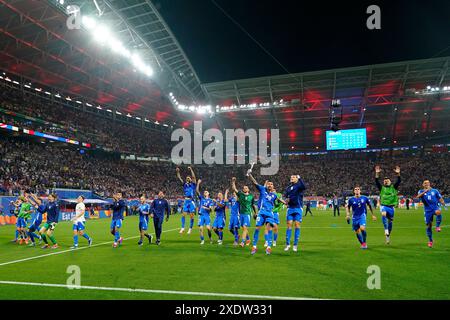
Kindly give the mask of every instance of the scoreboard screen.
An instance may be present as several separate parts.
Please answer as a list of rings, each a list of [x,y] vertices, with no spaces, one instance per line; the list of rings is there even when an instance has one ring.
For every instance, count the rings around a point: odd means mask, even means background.
[[[332,131],[326,131],[326,138],[327,150],[341,150],[358,149],[362,149],[367,147],[367,141],[366,128],[361,129],[357,129],[341,130],[336,132]]]

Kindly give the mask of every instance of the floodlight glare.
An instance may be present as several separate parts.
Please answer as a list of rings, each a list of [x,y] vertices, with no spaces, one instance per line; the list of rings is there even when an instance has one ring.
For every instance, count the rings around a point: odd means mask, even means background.
[[[82,19],[82,23],[84,27],[90,30],[92,30],[96,28],[97,24],[96,20],[88,16],[83,16]]]
[[[99,42],[103,44],[111,38],[110,32],[107,27],[103,25],[99,25],[94,31],[94,38]]]

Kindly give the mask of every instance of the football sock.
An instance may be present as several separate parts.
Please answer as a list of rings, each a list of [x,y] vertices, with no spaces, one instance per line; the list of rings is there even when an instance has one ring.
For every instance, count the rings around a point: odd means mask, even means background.
[[[205,236],[201,235],[200,236],[201,241],[204,241],[204,237]]]
[[[17,240],[19,236],[19,232],[16,228],[15,235],[15,240]]]
[[[393,226],[393,224],[392,220],[389,220],[388,225],[389,236],[391,234]]]
[[[212,239],[212,235],[211,230],[208,230],[208,236],[210,240]]]
[[[259,229],[255,229],[253,240],[253,246],[256,246],[258,241],[259,237],[260,230]]]
[[[78,246],[78,235],[74,235],[73,238],[74,242],[74,246]]]
[[[192,229],[194,224],[194,218],[191,218],[190,220],[190,224],[189,228]]]
[[[356,233],[356,236],[358,240],[360,243],[361,245],[363,242],[361,233]]]
[[[120,238],[120,234],[119,231],[116,231],[115,234],[114,242],[118,242],[119,238]]]
[[[184,230],[185,224],[185,219],[186,221],[185,216],[182,216],[181,219],[181,228],[183,228]]]
[[[223,231],[218,231],[219,240],[223,240]]]
[[[52,235],[49,236],[49,237],[51,241],[54,245],[57,244],[55,237]]]
[[[426,233],[428,237],[430,242],[431,242],[433,241],[432,236],[432,228],[430,225],[428,228],[427,226]]]
[[[234,228],[234,237],[236,242],[238,242],[239,238],[239,233],[237,228]]]
[[[289,227],[286,231],[286,245],[290,245],[290,242],[292,231],[291,227],[290,229]]]
[[[273,236],[273,241],[275,241],[276,242],[278,238],[278,231],[275,233],[274,231]]]
[[[298,245],[300,234],[300,228],[295,228],[294,235],[294,244],[295,246]]]
[[[442,220],[442,214],[438,215],[436,217],[436,227],[440,227]]]
[[[45,234],[42,234],[41,236],[43,241],[44,241],[45,244],[48,244],[47,238]]]
[[[388,230],[388,219],[384,216],[382,216],[382,222],[385,230]]]
[[[271,247],[273,242],[273,231],[271,230],[269,230],[267,238],[268,238],[268,246]]]
[[[85,232],[82,236],[89,241],[90,239],[90,238]]]
[[[363,243],[365,243],[367,238],[367,234],[366,230],[361,230],[362,239]]]

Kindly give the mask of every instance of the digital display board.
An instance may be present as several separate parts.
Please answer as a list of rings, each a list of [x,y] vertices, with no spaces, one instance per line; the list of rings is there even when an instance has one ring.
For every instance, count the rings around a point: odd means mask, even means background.
[[[367,139],[366,128],[361,129],[354,129],[334,131],[326,131],[326,138],[327,150],[340,150],[359,149],[363,149],[367,147]]]

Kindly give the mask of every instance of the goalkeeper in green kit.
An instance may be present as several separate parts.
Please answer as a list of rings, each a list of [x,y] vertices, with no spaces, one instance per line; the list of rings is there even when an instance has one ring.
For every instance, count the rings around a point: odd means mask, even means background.
[[[395,167],[394,171],[397,176],[397,180],[393,185],[389,177],[384,177],[383,184],[381,184],[380,180],[380,176],[381,170],[380,166],[375,166],[375,182],[377,187],[380,191],[380,209],[382,216],[382,220],[385,232],[386,244],[390,244],[390,238],[392,230],[394,217],[395,206],[399,205],[398,204],[398,188],[400,184],[401,180],[400,175],[400,167],[398,166]]]

